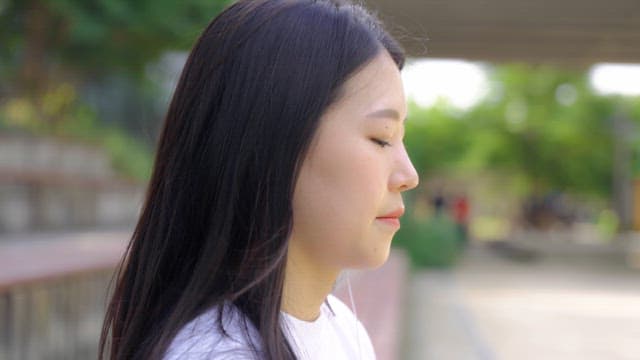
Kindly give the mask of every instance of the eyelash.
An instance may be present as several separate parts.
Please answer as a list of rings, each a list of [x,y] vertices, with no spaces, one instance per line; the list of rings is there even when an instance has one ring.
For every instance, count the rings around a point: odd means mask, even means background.
[[[373,138],[371,140],[378,145],[383,148],[391,145],[390,143],[379,139]]]

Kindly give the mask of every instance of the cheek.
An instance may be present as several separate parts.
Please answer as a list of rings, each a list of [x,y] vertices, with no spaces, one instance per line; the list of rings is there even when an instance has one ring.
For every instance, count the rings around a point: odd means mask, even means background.
[[[349,218],[360,216],[374,216],[377,211],[376,204],[384,193],[386,180],[384,176],[383,166],[374,146],[368,143],[368,139],[355,139],[351,141],[344,141],[329,147],[320,148],[310,165],[307,174],[311,177],[308,182],[312,184],[311,188],[326,201],[327,208],[334,214]]]
[[[340,249],[344,251],[355,241],[367,237],[376,216],[380,210],[381,203],[386,190],[386,179],[384,175],[384,164],[380,151],[365,140],[355,139],[349,141],[342,141],[319,145],[303,164],[294,195],[294,230],[313,251],[320,252],[330,250],[335,257],[335,250]]]

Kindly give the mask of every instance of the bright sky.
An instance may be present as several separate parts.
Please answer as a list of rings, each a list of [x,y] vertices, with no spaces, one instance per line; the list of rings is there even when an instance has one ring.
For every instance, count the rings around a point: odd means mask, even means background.
[[[402,72],[402,76],[406,95],[410,97],[419,105],[427,107],[433,104],[440,98],[444,98],[453,105],[460,108],[467,108],[475,104],[486,92],[488,88],[488,82],[486,74],[480,63],[474,63],[466,61],[451,59],[410,59]]]
[[[640,96],[640,64],[612,64],[605,63],[598,64],[591,68],[590,73],[590,82],[592,87],[599,93],[608,95],[612,94],[632,96]]]
[[[443,98],[453,105],[461,109],[466,109],[478,102],[487,92],[489,85],[485,64],[480,62],[472,62],[455,59],[409,59],[402,73],[405,91],[406,95],[410,97],[418,104],[426,107],[434,104],[439,98]],[[618,94],[630,96],[640,96],[640,64],[610,64],[605,63],[594,65],[590,70],[590,83],[597,92],[603,94]],[[175,69],[164,74],[160,81],[167,84],[168,94],[173,90],[186,57],[186,53],[167,53],[163,60],[165,68]],[[557,91],[558,101],[569,100],[572,89],[560,87]],[[149,74],[156,76],[156,71]]]
[[[402,72],[402,76],[406,94],[421,106],[429,106],[434,104],[438,98],[443,98],[458,108],[465,109],[475,104],[486,94],[489,84],[485,66],[481,63],[452,59],[410,59]],[[596,92],[603,94],[617,94],[631,96],[640,96],[640,64],[597,64],[590,69],[590,81]]]

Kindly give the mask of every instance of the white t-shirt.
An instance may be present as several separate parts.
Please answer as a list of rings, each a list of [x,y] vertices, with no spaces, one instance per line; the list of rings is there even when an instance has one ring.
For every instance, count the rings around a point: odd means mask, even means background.
[[[302,360],[326,360],[352,360],[356,359],[367,360],[375,359],[374,351],[369,337],[365,329],[348,307],[333,295],[328,295],[327,300],[330,306],[323,302],[320,311],[320,316],[313,322],[304,321],[282,312],[282,320],[285,334],[298,358]],[[223,336],[217,326],[218,308],[214,307],[196,318],[181,329],[170,345],[163,360],[184,360],[260,359],[260,355],[254,353],[248,341],[253,342],[259,350],[259,336],[255,328],[250,325],[247,329],[251,340],[245,338],[243,329],[245,322],[241,313],[233,307],[226,307],[227,311],[223,317],[223,326],[229,337]]]

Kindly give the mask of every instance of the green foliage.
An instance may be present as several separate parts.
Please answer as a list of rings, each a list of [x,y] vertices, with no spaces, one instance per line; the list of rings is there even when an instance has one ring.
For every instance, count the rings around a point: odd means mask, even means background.
[[[0,1],[0,95],[4,96],[0,104],[0,130],[25,132],[39,135],[67,137],[99,144],[111,155],[114,167],[124,175],[143,181],[148,178],[151,167],[151,151],[120,128],[105,124],[125,121],[126,116],[115,119],[97,119],[96,110],[85,105],[75,91],[87,84],[99,84],[102,79],[132,78],[136,88],[130,96],[142,99],[147,82],[145,70],[148,64],[158,59],[161,54],[169,50],[188,50],[205,26],[231,0],[99,0],[95,1],[73,0]]]
[[[104,135],[101,140],[103,147],[107,152],[110,157],[114,169],[120,173],[128,177],[141,182],[146,182],[150,177],[152,169],[153,161],[151,150],[140,141],[128,135],[118,128],[111,128],[106,130]]]
[[[95,144],[104,149],[110,158],[114,169],[122,176],[145,183],[150,175],[153,160],[151,150],[139,140],[133,137],[118,127],[104,125],[98,122],[95,112],[88,107],[77,102],[74,93],[63,84],[60,89],[47,93],[44,97],[44,103],[50,102],[49,106],[37,106],[29,98],[13,98],[0,105],[0,131],[7,132],[18,132],[41,136],[50,136]]]
[[[405,143],[410,157],[413,161],[417,171],[421,174],[425,174],[445,170],[456,166],[457,162],[467,151],[469,144],[468,123],[463,119],[457,118],[455,114],[444,104],[429,108],[421,108],[410,102],[409,115],[406,125]]]
[[[611,199],[614,142],[619,140],[614,138],[612,119],[616,111],[623,109],[637,126],[631,137],[636,149],[635,174],[640,174],[640,99],[597,96],[589,87],[587,73],[545,66],[519,65],[503,65],[492,68],[490,77],[491,89],[484,100],[467,111],[456,111],[445,103],[439,103],[430,108],[422,108],[410,103],[405,139],[408,152],[423,179],[447,173],[465,174],[470,177],[484,173],[499,174],[503,181],[504,191],[518,190],[520,196],[557,190],[582,197],[601,199]],[[459,251],[460,237],[453,223],[444,217],[421,220],[407,218],[394,240],[394,245],[407,249],[414,264],[418,266],[448,266],[454,263]],[[597,221],[599,230],[611,237],[618,227],[618,219],[612,211],[603,211]],[[504,219],[486,217],[475,223],[486,233],[504,233]],[[416,195],[409,193],[408,209]]]
[[[452,169],[469,173],[491,171],[503,174],[524,184],[521,188],[524,192],[557,190],[603,198],[610,197],[612,182],[613,137],[611,119],[620,99],[597,96],[590,90],[586,73],[545,66],[519,65],[496,66],[491,73],[491,88],[486,99],[466,112],[456,113],[442,103],[426,110],[411,105],[406,137],[407,148],[418,170],[424,177]],[[640,106],[636,100],[629,108],[636,122],[640,122]]]
[[[606,210],[602,210],[598,216],[596,224],[598,230],[602,236],[608,239],[613,238],[619,229],[620,223],[619,219],[615,212],[608,209],[604,209]]]
[[[40,1],[10,1],[0,12],[0,43],[7,44],[5,50],[0,53],[0,63],[12,67],[19,67],[22,59],[34,50],[48,62],[68,69],[73,68],[75,72],[82,70],[90,74],[106,74],[114,69],[127,70],[132,74],[140,74],[144,66],[165,51],[189,48],[206,24],[230,1],[224,0],[185,0],[181,1],[165,0],[101,0],[95,1],[73,0],[44,0]]]
[[[610,119],[613,108],[611,102],[593,95],[588,88],[586,76],[581,73],[564,71],[548,67],[505,66],[497,68],[494,74],[494,81],[502,86],[502,96],[497,102],[485,101],[467,114],[473,132],[483,134],[475,138],[470,151],[475,154],[471,165],[507,170],[529,180],[531,187],[537,190],[565,189],[579,192],[606,196],[611,186],[610,174],[612,154],[612,141]]]
[[[426,219],[414,219],[410,217],[403,218],[401,228],[395,236],[393,241],[393,245],[407,250],[413,266],[418,267],[449,267],[454,264],[460,252],[462,241],[461,235],[455,223],[446,216],[442,215],[433,217]]]

